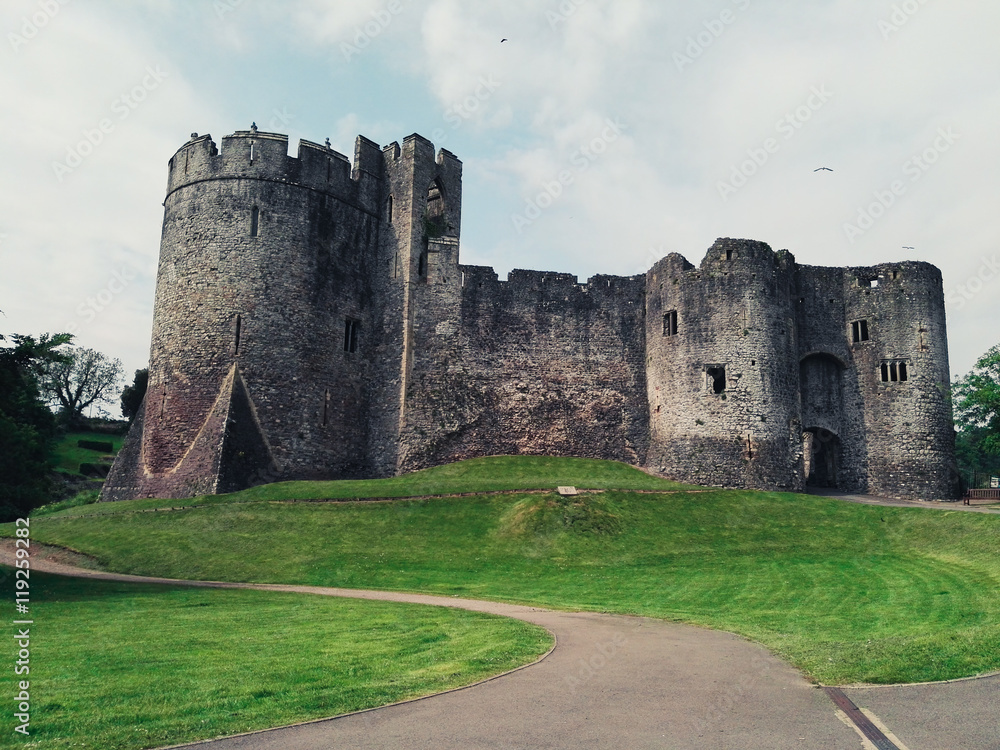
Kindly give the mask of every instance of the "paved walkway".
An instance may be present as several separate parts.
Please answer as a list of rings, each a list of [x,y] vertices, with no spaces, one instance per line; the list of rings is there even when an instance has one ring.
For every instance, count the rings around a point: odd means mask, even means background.
[[[965,505],[960,501],[951,502],[947,501],[935,502],[931,501],[907,500],[888,498],[873,495],[844,493],[831,489],[809,488],[808,494],[862,504],[877,505],[893,507],[907,507],[954,511],[959,511],[1000,514],[1000,505]]]
[[[995,707],[1000,696],[1000,677],[946,684],[905,687],[845,689],[846,694],[885,730],[893,744],[864,744],[860,734],[822,690],[805,681],[798,672],[760,647],[731,634],[641,618],[566,612],[456,598],[314,587],[178,581],[95,572],[68,565],[57,556],[33,561],[33,569],[98,579],[224,588],[246,588],[440,605],[510,616],[545,627],[557,637],[557,648],[537,664],[468,688],[366,712],[289,727],[182,746],[218,750],[298,750],[412,748],[473,750],[491,748],[615,748],[746,750],[856,750],[861,747],[908,750],[1000,750]],[[0,544],[0,563],[11,564],[12,549],[7,540]]]

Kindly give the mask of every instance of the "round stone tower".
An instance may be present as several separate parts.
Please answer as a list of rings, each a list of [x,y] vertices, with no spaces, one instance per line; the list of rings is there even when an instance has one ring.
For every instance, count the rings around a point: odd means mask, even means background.
[[[795,353],[795,327],[788,295],[795,262],[788,252],[775,254],[766,244],[752,241],[720,239],[710,248],[698,270],[676,253],[659,261],[647,274],[647,381],[650,415],[649,467],[683,480],[702,484],[759,488],[801,489],[801,435],[796,398],[798,375]]]
[[[939,500],[956,496],[958,476],[954,469],[954,433],[949,395],[950,380],[942,276],[936,266],[919,261],[844,269],[844,295],[849,326],[843,333],[851,343],[863,404],[863,423],[867,441],[867,489],[871,494]]]
[[[131,495],[171,497],[224,491],[279,478],[346,477],[366,474],[365,381],[373,336],[369,315],[372,297],[369,283],[378,253],[381,149],[359,136],[354,163],[327,147],[301,141],[297,159],[287,155],[287,136],[256,131],[256,127],[223,138],[221,154],[209,136],[195,136],[170,159],[152,333],[149,386],[145,402],[140,463]]]

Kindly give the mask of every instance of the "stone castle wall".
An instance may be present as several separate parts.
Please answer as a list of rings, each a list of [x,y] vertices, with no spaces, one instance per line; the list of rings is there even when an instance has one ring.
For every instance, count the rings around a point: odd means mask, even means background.
[[[529,454],[610,458],[638,465],[645,463],[648,426],[643,359],[644,343],[644,278],[597,276],[582,284],[569,274],[514,270],[504,282],[490,268],[458,265],[457,245],[442,247],[415,299],[413,374],[407,397],[405,426],[400,436],[401,453],[400,470],[404,471],[480,455]]]
[[[221,153],[209,136],[195,136],[170,160],[154,315],[149,386],[144,405],[106,484],[102,499],[209,494],[280,479],[378,477],[485,454],[545,454],[616,459],[700,484],[801,491],[809,482],[903,497],[950,498],[953,449],[941,272],[921,262],[846,269],[799,266],[791,254],[749,240],[718,240],[697,268],[675,253],[661,260],[643,277],[594,276],[585,285],[569,274],[515,270],[502,282],[490,268],[460,264],[462,164],[417,134],[383,148],[359,136],[352,161],[325,146],[302,141],[295,158],[287,154],[287,137],[251,129],[223,138]]]

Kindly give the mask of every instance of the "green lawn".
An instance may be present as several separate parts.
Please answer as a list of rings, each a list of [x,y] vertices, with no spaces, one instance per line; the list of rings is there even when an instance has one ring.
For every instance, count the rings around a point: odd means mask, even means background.
[[[729,630],[759,641],[821,682],[908,682],[967,676],[1000,668],[1000,520],[993,515],[860,505],[810,496],[739,491],[646,494],[615,490],[565,499],[551,493],[322,504],[242,500],[285,491],[280,485],[219,499],[211,507],[102,517],[47,516],[32,521],[33,538],[93,554],[110,570],[175,577],[330,585],[456,594],[558,607],[642,614]],[[471,462],[388,482],[427,492],[470,485],[509,487],[511,476],[488,476],[496,462]],[[613,485],[615,481],[658,482],[621,464],[580,463],[546,459],[552,484]],[[518,480],[530,486],[542,478],[529,462]],[[384,495],[392,484],[382,483],[375,494]],[[63,512],[91,512],[93,506]],[[334,497],[341,486],[327,485]]]
[[[56,446],[56,469],[74,475],[79,475],[79,467],[81,463],[96,463],[103,456],[116,454],[121,447],[124,440],[123,436],[94,432],[72,432],[64,435],[60,438]],[[78,440],[83,440],[112,443],[114,447],[113,452],[109,454],[78,447]]]
[[[470,683],[531,661],[551,647],[551,636],[542,629],[515,620],[445,608],[267,592],[210,590],[65,579],[35,572],[31,577],[31,714],[30,737],[13,733],[12,702],[0,738],[0,748],[134,750],[276,726],[377,706]],[[0,670],[0,692],[12,700],[16,693],[12,669]],[[8,579],[4,586],[7,602],[13,600]]]

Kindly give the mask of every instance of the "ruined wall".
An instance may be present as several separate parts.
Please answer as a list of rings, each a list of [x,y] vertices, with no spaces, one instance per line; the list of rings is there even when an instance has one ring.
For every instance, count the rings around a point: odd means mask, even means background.
[[[644,278],[596,276],[583,285],[569,274],[514,270],[504,282],[489,268],[458,265],[458,245],[441,245],[426,281],[414,295],[413,364],[404,431],[401,436],[401,470],[406,470],[481,455],[524,454],[578,456],[613,459],[641,465],[645,459],[648,425],[643,359],[644,345]]]
[[[870,358],[870,347],[867,342],[851,343],[851,323],[857,310],[849,310],[845,294],[844,268],[797,266],[792,294],[798,335],[798,357],[800,374],[799,399],[803,431],[813,434],[812,448],[821,470],[813,473],[810,484],[854,492],[866,492],[868,488],[868,437],[864,414],[865,408],[860,375]]]
[[[650,424],[649,466],[679,480],[703,484],[759,488],[802,489],[801,430],[797,400],[798,364],[795,356],[796,332],[789,295],[795,260],[788,252],[776,254],[764,243],[741,240],[719,240],[710,248],[698,270],[676,253],[661,260],[647,273],[647,359]]]

